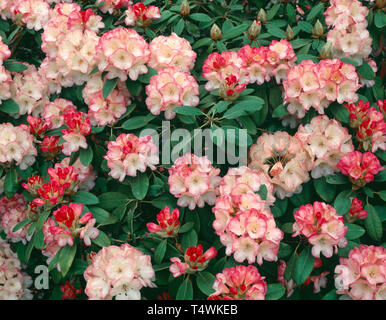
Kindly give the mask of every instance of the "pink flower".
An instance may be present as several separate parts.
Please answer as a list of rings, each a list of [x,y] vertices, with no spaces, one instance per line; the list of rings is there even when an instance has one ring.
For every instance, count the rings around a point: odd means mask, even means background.
[[[362,201],[356,198],[355,197],[352,201],[352,202],[351,206],[347,215],[347,219],[351,222],[356,221],[354,220],[359,219],[363,220],[366,219],[367,215],[367,211],[362,209],[364,208],[362,206]]]
[[[174,278],[178,277],[186,273],[186,271],[189,267],[190,266],[186,263],[180,261],[182,260],[176,257],[174,257],[169,260],[173,263],[169,266],[169,270],[172,274]]]
[[[126,25],[131,26],[147,27],[150,26],[153,20],[162,18],[158,7],[152,5],[150,6],[145,6],[144,3],[139,2],[127,8],[125,21]]]
[[[108,0],[104,1],[100,0],[97,0],[96,3],[99,4],[103,3],[103,5],[99,5],[98,8],[104,13],[106,13],[113,14],[114,10],[115,9],[119,9],[123,7],[126,7],[133,4],[131,0]]]
[[[95,239],[99,236],[100,232],[97,228],[94,227],[96,220],[95,218],[88,220],[87,224],[83,227],[81,228],[80,235],[80,239],[83,239],[85,245],[87,246],[91,246],[91,239]],[[83,215],[82,219],[84,217]]]
[[[157,214],[157,220],[158,224],[152,223],[146,223],[147,228],[151,233],[155,233],[164,238],[175,237],[178,233],[180,227],[179,216],[180,212],[177,208],[170,212],[169,206],[164,206],[166,207]]]
[[[47,22],[49,18],[50,13],[50,9],[49,5],[46,1],[42,0],[22,0],[15,2],[14,8],[13,6],[14,19],[19,19],[26,25],[28,29],[33,29],[37,31],[41,30]]]

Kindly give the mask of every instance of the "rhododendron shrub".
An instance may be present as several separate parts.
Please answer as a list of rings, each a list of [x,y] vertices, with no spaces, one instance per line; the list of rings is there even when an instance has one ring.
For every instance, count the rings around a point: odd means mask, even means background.
[[[385,20],[385,0],[282,0],[143,1],[139,0],[0,0],[0,299],[124,300],[336,300],[341,299],[386,300],[385,251],[386,193]],[[42,278],[47,277],[48,288],[41,289]]]

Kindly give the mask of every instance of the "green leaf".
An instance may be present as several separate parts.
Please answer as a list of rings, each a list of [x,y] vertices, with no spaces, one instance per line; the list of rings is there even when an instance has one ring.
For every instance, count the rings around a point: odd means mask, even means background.
[[[107,247],[111,245],[111,242],[109,238],[103,231],[99,230],[99,235],[96,239],[92,239],[92,242],[101,247]]]
[[[70,274],[77,275],[83,275],[84,271],[87,269],[88,265],[89,264],[85,261],[81,259],[74,259],[74,260],[70,269]]]
[[[333,175],[328,175],[326,178],[326,182],[330,184],[338,185],[345,184],[349,182],[348,179],[345,175],[339,174],[335,174]]]
[[[279,105],[279,106],[275,108],[272,114],[272,117],[275,118],[279,118],[284,116],[288,114],[287,108],[282,104]]]
[[[6,113],[11,114],[15,114],[19,113],[19,107],[17,103],[12,99],[2,100],[0,107],[0,110]]]
[[[386,15],[382,10],[378,10],[375,15],[374,18],[374,23],[377,28],[384,28],[386,24]]]
[[[383,170],[376,175],[375,176],[374,181],[378,182],[382,182],[386,181],[386,170]],[[384,167],[382,168],[386,169],[386,167]]]
[[[268,192],[267,189],[266,185],[264,184],[262,184],[259,189],[257,193],[258,193],[263,201],[265,201],[267,197]]]
[[[246,100],[238,102],[232,107],[225,112],[223,116],[227,119],[235,119],[242,116],[261,110],[265,101],[258,97],[248,97]]]
[[[80,151],[79,156],[81,164],[87,167],[90,165],[93,159],[93,151],[91,145],[88,145],[88,148],[86,149],[81,148]]]
[[[212,39],[208,37],[204,37],[206,38],[202,38],[198,40],[192,45],[192,49],[197,49],[201,47],[209,45],[212,41]]]
[[[283,242],[281,242],[279,246],[278,258],[281,259],[287,257],[291,252],[291,246]]]
[[[116,192],[106,192],[108,193],[104,193],[99,196],[99,206],[104,209],[108,210],[113,209],[126,204],[127,203],[129,199],[127,195],[122,193]]]
[[[173,29],[176,34],[179,35],[181,34],[184,29],[185,25],[184,19],[181,18],[177,24],[175,25]]]
[[[288,3],[286,7],[287,14],[289,19],[290,19],[291,22],[296,22],[296,11],[294,7],[289,3]]]
[[[77,203],[88,205],[98,204],[99,202],[99,201],[98,197],[91,193],[84,191],[79,191],[72,197],[74,202]]]
[[[297,260],[294,272],[294,279],[297,284],[300,285],[304,283],[311,273],[313,269],[314,265],[314,257],[312,256],[311,249],[310,247],[304,249]]]
[[[181,284],[178,289],[176,296],[176,300],[192,300],[193,298],[193,288],[191,280],[187,277]]]
[[[178,114],[187,115],[193,116],[202,115],[203,115],[203,113],[199,108],[188,106],[180,106],[175,108],[172,110]]]
[[[321,2],[315,6],[314,5],[307,16],[306,20],[309,21],[311,21],[317,16],[324,10],[324,4],[325,3]]]
[[[188,222],[183,225],[181,227],[179,231],[180,234],[185,233],[189,231],[193,228],[194,224],[194,222]]]
[[[347,224],[348,229],[345,236],[348,240],[358,239],[359,238],[365,234],[365,229],[355,224]]]
[[[72,264],[76,254],[77,248],[76,243],[74,243],[72,247],[68,245],[62,248],[60,252],[59,260],[58,261],[62,275],[65,276],[69,270]]]
[[[122,125],[123,128],[127,130],[132,130],[140,128],[145,126],[152,120],[157,116],[150,114],[147,116],[139,116],[133,117],[125,121]]]
[[[336,293],[336,289],[333,289],[330,291],[320,299],[324,300],[337,300],[337,298],[338,298]]]
[[[200,22],[208,23],[212,21],[212,18],[206,14],[202,13],[192,13],[194,14],[190,14],[189,17],[194,20]]]
[[[329,109],[332,113],[335,119],[339,120],[340,122],[347,123],[349,122],[349,113],[347,109],[343,105],[335,103],[334,103],[330,105]]]
[[[386,190],[381,190],[383,191],[378,192],[379,197],[384,201],[386,202]]]
[[[290,259],[286,267],[284,274],[284,278],[288,281],[292,278],[293,278],[294,273],[296,265],[297,265],[298,256],[296,251],[292,254]]]
[[[313,179],[313,183],[316,191],[321,198],[325,201],[327,202],[331,202],[334,198],[336,193],[336,186],[334,185],[328,184],[325,177],[322,177],[318,179]]]
[[[135,177],[130,177],[129,180],[131,185],[133,196],[134,194],[135,198],[140,200],[144,199],[147,193],[149,186],[149,179],[145,171],[144,173],[137,172],[137,176]]]
[[[32,222],[32,220],[31,219],[27,219],[21,222],[16,225],[15,226],[12,230],[12,232],[16,232],[26,226]]]
[[[267,28],[267,32],[271,35],[278,38],[285,39],[286,37],[286,35],[284,31],[276,26],[272,25],[268,25]]]
[[[377,212],[373,206],[369,204],[364,207],[367,212],[367,216],[364,222],[365,227],[369,235],[372,239],[376,241],[380,241],[382,238],[383,232],[382,223]]]
[[[214,275],[208,272],[204,271],[197,273],[197,277],[196,279],[197,285],[201,292],[208,296],[209,296],[214,293],[214,288],[213,290],[212,286],[215,280],[216,279]]]
[[[308,22],[304,21],[300,21],[298,24],[299,28],[303,31],[307,33],[312,33],[313,25]]]
[[[22,63],[20,63],[15,61],[9,60],[7,60],[3,62],[4,67],[8,70],[12,72],[20,72],[24,71],[28,69],[28,67]]]
[[[281,6],[281,3],[276,3],[272,8],[268,10],[266,15],[268,20],[272,20],[272,19],[277,13]]]
[[[154,260],[156,264],[160,264],[162,261],[165,255],[166,251],[167,243],[167,239],[161,241],[157,247],[154,254]]]
[[[6,174],[4,182],[4,190],[8,198],[11,198],[16,192],[18,188],[18,184],[17,173],[15,169],[13,168],[11,168]]]
[[[92,212],[93,216],[96,220],[96,222],[102,225],[105,225],[113,223],[117,221],[117,219],[115,219],[111,216],[109,212],[101,208],[97,207],[89,207],[90,212]]]
[[[118,78],[113,78],[115,79],[106,79],[105,83],[104,84],[102,92],[103,94],[103,98],[107,98],[110,94],[115,88],[117,84],[118,80]]]
[[[223,40],[233,39],[245,32],[247,29],[248,31],[249,25],[247,24],[241,24],[237,26],[232,28],[232,29],[228,31],[223,34]]]
[[[198,237],[196,231],[193,229],[192,229],[188,232],[184,233],[184,234],[182,237],[181,242],[182,248],[184,252],[190,247],[192,246],[196,246],[198,242]]]
[[[352,201],[349,199],[349,195],[354,192],[351,190],[345,190],[338,194],[334,201],[334,205],[333,205],[336,210],[337,214],[342,215],[342,216],[348,212],[351,206]]]
[[[268,300],[277,300],[279,299],[285,294],[286,290],[282,284],[268,284],[267,287],[267,292],[265,296],[265,299]]]
[[[364,60],[363,60],[361,65],[358,68],[357,66],[357,70],[361,75],[362,77],[369,80],[373,80],[375,76],[374,72],[370,65]]]

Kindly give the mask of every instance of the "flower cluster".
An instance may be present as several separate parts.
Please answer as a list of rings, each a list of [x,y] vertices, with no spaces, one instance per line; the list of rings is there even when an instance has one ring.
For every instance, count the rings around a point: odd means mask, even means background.
[[[189,42],[185,39],[180,37],[174,33],[169,36],[159,36],[153,39],[150,44],[150,59],[148,63],[149,67],[158,70],[168,67],[175,67],[183,72],[189,72],[194,66],[197,54],[193,51],[191,47]]]
[[[310,123],[304,126],[300,125],[295,136],[304,144],[307,144],[310,148],[315,158],[314,166],[311,172],[311,175],[314,179],[332,174],[337,170],[336,165],[342,156],[350,152],[354,151],[354,148],[351,137],[347,129],[342,126],[336,119],[329,119],[326,115],[321,115],[313,118]]]
[[[216,201],[217,189],[220,179],[220,169],[214,168],[209,160],[206,156],[200,157],[190,153],[186,153],[184,156],[179,157],[169,169],[169,175],[168,182],[171,194],[178,198],[177,204],[182,207],[188,207],[192,210],[197,206],[201,208],[207,203],[212,206]]]
[[[130,103],[130,94],[126,86],[122,81],[118,81],[115,87],[109,95],[105,99],[103,96],[103,92],[104,82],[101,73],[97,73],[89,77],[87,83],[82,92],[85,103],[89,106],[88,116],[92,125],[104,126],[114,124],[126,112],[127,108],[126,108]]]
[[[35,158],[37,155],[37,151],[34,145],[33,136],[29,132],[28,128],[21,126],[14,126],[10,123],[4,123],[0,125],[0,164],[11,164],[14,162],[22,170],[26,169],[35,162]]]
[[[22,241],[24,245],[29,238],[30,238],[27,233],[28,226],[25,226],[16,231],[13,231],[14,227],[21,222],[28,218],[28,211],[26,207],[27,203],[24,198],[22,194],[16,194],[10,199],[4,196],[5,197],[0,198],[0,225],[2,229],[6,234],[8,239],[14,242]]]
[[[363,210],[362,201],[357,198],[353,198],[351,206],[348,212],[345,216],[345,219],[350,223],[354,222],[356,219],[360,219],[362,220],[366,219],[367,215],[367,211],[365,210]]]
[[[147,73],[148,70],[145,64],[149,62],[150,54],[149,45],[142,36],[141,36],[133,29],[119,27],[105,33],[101,37],[97,46],[97,51],[98,67],[101,72],[107,72],[106,77],[108,79],[112,79],[118,77],[122,81],[126,81],[128,75],[131,80],[137,80],[139,75]]]
[[[81,162],[79,158],[71,165],[77,177],[76,181],[77,183],[73,190],[76,191],[80,190],[85,191],[89,191],[93,189],[95,185],[95,181],[97,177],[96,173],[93,169],[92,165],[84,166]],[[61,168],[64,169],[69,166],[70,161],[70,157],[66,157],[59,163],[55,163],[55,169]]]
[[[384,119],[384,115],[381,107],[379,112],[374,107],[370,107],[370,103],[361,100],[356,104],[345,104],[347,110],[348,110],[350,118],[350,126],[355,129],[357,129],[357,133],[356,137],[360,144],[360,148],[366,151],[376,152],[379,149],[386,150],[386,123]],[[378,104],[383,105],[381,100],[379,100]]]
[[[310,179],[308,172],[313,168],[313,159],[312,152],[308,145],[303,144],[297,137],[290,136],[287,132],[278,131],[274,133],[265,133],[258,138],[257,143],[251,146],[249,153],[249,167],[255,169],[264,171],[267,175],[274,186],[274,190],[277,196],[282,199],[286,197],[290,196],[294,193],[299,193],[302,189],[301,185]]]
[[[338,294],[344,294],[355,300],[385,300],[386,296],[386,249],[380,245],[379,247],[373,246],[361,245],[358,247],[354,247],[349,253],[347,258],[340,258],[340,264],[335,267],[335,284]]]
[[[94,69],[97,64],[96,57],[96,49],[99,39],[96,32],[104,26],[100,16],[94,14],[92,10],[81,11],[81,7],[77,4],[73,3],[58,3],[52,11],[48,22],[44,27],[44,31],[42,34],[42,41],[41,50],[47,54],[40,67],[40,71],[48,79],[50,92],[60,92],[61,86],[66,87],[70,87],[75,84],[82,85],[87,79],[90,72]]]
[[[244,90],[247,84],[257,83],[261,84],[275,77],[277,83],[284,79],[288,70],[293,66],[296,60],[296,56],[290,43],[283,39],[279,41],[274,40],[268,47],[251,47],[247,45],[243,47],[238,51],[223,51],[221,54],[215,53],[210,54],[204,63],[202,68],[203,72],[203,77],[208,80],[205,86],[205,90],[212,91],[218,89],[220,96],[227,100],[233,100],[237,98],[240,92]]]
[[[368,57],[372,50],[372,39],[367,29],[367,22],[366,17],[369,11],[367,7],[362,5],[361,1],[355,0],[348,1],[346,0],[331,0],[330,2],[331,6],[325,11],[325,19],[327,26],[334,27],[328,32],[327,39],[327,43],[331,44],[333,51],[333,56],[339,58],[352,58],[362,63],[362,60]]]
[[[158,235],[163,238],[174,237],[178,234],[180,228],[180,224],[179,217],[180,213],[178,208],[174,209],[171,213],[168,206],[165,206],[165,208],[161,210],[157,216],[157,220],[158,224],[152,223],[147,223],[146,225],[149,232],[154,233]]]
[[[161,111],[165,111],[164,117],[169,120],[174,118],[176,114],[173,109],[178,106],[191,106],[196,107],[199,103],[199,88],[197,82],[194,77],[187,72],[181,72],[175,67],[169,67],[159,70],[158,74],[151,77],[150,84],[146,86],[146,95],[147,93],[146,103],[147,107],[152,114],[159,115]]]
[[[3,42],[1,36],[0,38],[0,65],[3,65],[4,60],[6,60],[11,56],[11,52],[7,45]]]
[[[299,118],[303,118],[308,110],[312,107],[320,114],[324,114],[324,109],[328,107],[331,102],[337,101],[338,103],[349,102],[355,102],[358,98],[356,92],[360,87],[359,78],[353,65],[343,62],[338,59],[325,59],[316,64],[310,60],[304,60],[298,65],[291,68],[287,74],[287,79],[283,81],[284,91],[284,102],[288,104],[287,108],[289,113],[295,115]]]
[[[202,271],[206,269],[211,259],[215,258],[217,255],[217,251],[213,246],[204,252],[203,253],[203,248],[201,244],[196,245],[198,246],[192,246],[187,249],[184,256],[184,261],[186,262],[181,262],[180,258],[174,257],[169,260],[173,263],[169,266],[169,270],[172,274],[174,278],[178,277],[186,273],[191,274],[195,273],[198,271]]]
[[[82,293],[82,289],[77,289],[73,286],[69,280],[67,280],[65,284],[61,286],[60,287],[60,288],[62,291],[63,292],[62,299],[67,299],[71,300],[76,298],[78,294]]]
[[[264,277],[261,276],[256,267],[251,265],[247,266],[242,265],[238,265],[235,267],[225,269],[220,273],[216,274],[216,278],[213,284],[213,289],[216,291],[207,299],[214,300],[264,300],[267,292],[267,284]]]
[[[337,253],[337,247],[344,248],[347,244],[347,240],[345,236],[347,229],[343,221],[343,216],[339,215],[334,208],[326,203],[316,201],[312,204],[303,205],[294,213],[295,222],[293,225],[293,237],[300,235],[300,234],[306,237],[308,241],[312,246],[312,255],[317,258],[320,258],[320,252],[329,259],[333,254],[333,248]]]
[[[140,291],[144,286],[154,287],[153,281],[155,277],[155,273],[152,267],[150,256],[144,254],[139,250],[127,244],[124,244],[119,247],[115,246],[103,247],[92,259],[92,264],[84,271],[84,277],[87,282],[85,292],[89,299],[98,300],[110,300],[115,297],[116,300],[140,300],[141,296]]]
[[[105,13],[113,14],[114,10],[117,10],[123,8],[121,7],[126,7],[133,4],[131,0],[97,0],[96,3],[97,5],[98,3],[98,9]]]
[[[21,268],[21,263],[16,253],[12,251],[11,246],[6,242],[0,239],[0,300],[28,300],[32,299],[32,295],[28,287],[32,284],[32,280],[30,277],[23,274]]]
[[[248,185],[244,184],[239,184],[237,188],[232,189],[232,194],[218,197],[212,210],[215,216],[213,227],[216,234],[220,237],[220,241],[226,248],[226,255],[234,254],[234,259],[238,262],[242,262],[247,259],[249,264],[256,262],[261,265],[263,263],[263,259],[269,261],[276,261],[280,242],[283,237],[283,233],[280,229],[276,227],[276,222],[270,210],[265,207],[265,201],[261,200],[260,196],[254,193]]]
[[[139,2],[131,6],[129,6],[125,12],[126,16],[125,21],[126,25],[131,26],[147,27],[151,24],[153,20],[162,18],[158,7],[152,5],[150,6],[145,6],[144,3]]]
[[[76,107],[71,101],[61,98],[57,98],[51,102],[47,102],[44,106],[42,113],[42,118],[43,118],[45,122],[49,122],[51,125],[51,129],[55,129],[59,128],[65,124],[64,115],[64,113],[70,109],[71,109],[76,112]]]
[[[373,153],[369,152],[362,153],[358,151],[352,151],[341,158],[337,164],[337,168],[345,175],[347,175],[352,183],[356,188],[361,187],[370,182],[374,180],[374,176],[384,169],[381,165],[377,157]]]
[[[45,25],[48,21],[50,16],[50,8],[48,3],[44,0],[22,0],[20,1],[15,1],[14,5],[10,11],[12,20],[19,21],[26,25],[27,29],[33,29],[37,31],[41,30]]]
[[[111,170],[109,173],[110,176],[122,182],[126,176],[131,176],[133,177],[137,175],[137,171],[144,172],[148,166],[151,170],[155,170],[155,165],[157,165],[159,161],[158,154],[158,147],[154,144],[151,136],[138,137],[133,134],[126,134],[122,133],[115,141],[110,141],[108,144],[108,149],[107,153],[104,157],[107,161],[107,165]]]

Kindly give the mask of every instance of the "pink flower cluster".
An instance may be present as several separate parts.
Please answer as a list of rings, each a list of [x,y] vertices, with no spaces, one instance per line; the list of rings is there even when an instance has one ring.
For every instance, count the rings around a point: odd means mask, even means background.
[[[21,170],[25,170],[31,165],[35,162],[35,158],[37,155],[37,151],[34,146],[34,142],[33,137],[29,132],[28,128],[21,126],[14,126],[10,123],[4,123],[0,125],[0,165],[7,163],[11,164],[14,161],[16,165],[18,165]]]
[[[107,72],[106,77],[108,79],[112,79],[118,77],[122,81],[126,81],[128,75],[131,80],[137,80],[139,75],[147,73],[148,70],[146,66],[150,57],[150,53],[149,46],[145,39],[133,29],[119,27],[103,34],[99,41],[97,48],[97,53],[98,67],[101,72]]]
[[[180,213],[178,208],[174,209],[171,213],[168,206],[164,206],[166,207],[157,214],[157,220],[158,224],[152,223],[147,223],[146,226],[150,233],[155,233],[163,238],[174,237],[178,234],[180,228],[180,224],[179,217]]]
[[[95,185],[95,181],[97,177],[97,173],[93,169],[92,165],[87,166],[87,167],[82,164],[79,158],[72,164],[74,172],[77,176],[77,185],[75,186],[74,191],[80,190],[85,191],[89,191],[93,189]],[[60,168],[65,169],[63,168],[69,167],[70,157],[66,157],[59,163],[55,163],[55,169]]]
[[[359,219],[363,220],[366,219],[367,215],[367,211],[365,210],[363,210],[362,201],[357,198],[352,199],[352,203],[350,208],[348,212],[345,216],[345,218],[349,223],[353,223],[355,220]]]
[[[199,88],[196,79],[187,72],[180,71],[175,67],[168,67],[159,70],[158,74],[151,77],[150,84],[146,86],[146,95],[147,93],[146,103],[147,107],[152,114],[159,115],[161,111],[165,111],[165,118],[169,120],[174,118],[176,114],[173,109],[178,106],[191,106],[196,107],[199,103]]]
[[[226,255],[230,255],[233,253],[235,260],[240,263],[247,259],[250,265],[256,261],[260,266],[263,262],[263,259],[269,261],[276,261],[280,242],[283,237],[283,233],[280,229],[276,227],[276,222],[270,210],[265,208],[266,204],[257,193],[256,195],[249,186],[245,184],[240,184],[235,188],[233,188],[231,194],[218,197],[212,210],[215,216],[213,227],[216,234],[220,237],[220,241],[226,248]]]
[[[89,73],[97,66],[96,55],[96,49],[99,39],[96,32],[104,26],[100,16],[94,14],[92,10],[81,11],[81,7],[75,3],[60,3],[55,6],[51,13],[50,19],[45,26],[42,35],[42,44],[41,49],[47,55],[40,67],[40,71],[48,79],[50,92],[60,92],[61,86],[66,87],[70,87],[74,85],[82,85],[88,78]]]
[[[140,300],[141,296],[140,291],[143,287],[156,287],[152,282],[155,278],[155,273],[152,267],[150,256],[144,254],[139,250],[127,244],[124,244],[119,247],[115,246],[103,247],[92,259],[92,264],[84,271],[84,277],[87,282],[85,292],[89,299],[96,300],[110,300],[114,298],[117,300]]]
[[[97,7],[104,13],[106,13],[113,14],[114,10],[117,10],[123,8],[121,7],[126,7],[133,4],[131,0],[97,0],[96,2],[99,6]],[[103,4],[101,5],[98,4]]]
[[[11,56],[11,52],[8,47],[5,43],[3,43],[1,36],[0,38],[0,103],[1,105],[1,100],[5,100],[11,98],[10,86],[12,82],[11,74],[3,65],[4,60],[6,60]],[[1,11],[1,3],[0,5],[0,13]]]
[[[386,249],[381,246],[373,246],[361,245],[358,247],[354,247],[349,253],[347,258],[340,258],[340,264],[335,267],[335,284],[338,294],[344,294],[355,300],[386,300]]]
[[[168,170],[169,174],[168,182],[171,194],[178,198],[177,204],[182,207],[188,207],[192,210],[197,206],[201,208],[207,203],[212,206],[216,201],[217,189],[220,179],[220,169],[214,168],[209,160],[206,156],[200,157],[190,153],[186,153],[186,154],[178,158]]]
[[[193,51],[189,42],[185,39],[180,37],[174,33],[169,36],[159,36],[153,39],[150,44],[150,59],[148,63],[149,67],[158,70],[168,67],[175,67],[179,70],[183,72],[189,72],[194,66],[197,54]]]
[[[0,300],[29,300],[33,297],[30,290],[27,288],[32,284],[32,280],[30,277],[23,274],[21,268],[21,263],[16,253],[12,251],[11,246],[6,242],[0,239]]]
[[[20,21],[25,24],[28,29],[34,29],[36,32],[42,29],[48,21],[50,16],[50,8],[48,3],[44,0],[21,0],[19,1],[15,1],[13,6],[10,10],[12,20],[16,21]]]
[[[310,123],[304,126],[300,125],[295,135],[303,144],[307,144],[310,148],[315,158],[314,166],[311,172],[311,175],[314,179],[331,174],[338,170],[335,166],[342,156],[350,152],[354,151],[354,148],[351,137],[347,129],[342,126],[340,122],[334,119],[329,119],[326,115],[321,115],[313,118]]]
[[[320,114],[324,114],[324,109],[328,107],[330,103],[336,101],[341,104],[344,102],[355,102],[358,98],[356,91],[361,87],[359,83],[359,78],[353,65],[343,62],[338,59],[325,59],[316,64],[310,60],[304,60],[298,65],[291,68],[287,74],[287,79],[283,81],[284,91],[284,102],[288,104],[287,109],[290,114],[295,115],[299,118],[303,118],[308,110],[312,107]]]
[[[0,225],[7,236],[7,238],[14,242],[22,241],[24,245],[28,239],[29,241],[30,236],[27,236],[27,232],[28,226],[24,226],[24,227],[14,232],[13,230],[16,225],[28,218],[28,211],[26,207],[27,203],[24,198],[22,194],[16,194],[10,199],[4,196],[5,197],[0,198]]]
[[[207,300],[265,300],[265,296],[267,292],[267,284],[264,277],[262,277],[255,266],[251,265],[247,266],[242,265],[238,265],[235,267],[225,269],[220,273],[216,274],[216,279],[213,284],[213,289],[216,291]]]
[[[366,17],[369,11],[367,7],[362,5],[361,1],[355,0],[330,0],[331,5],[324,13],[327,26],[334,27],[328,33],[327,38],[327,42],[331,44],[333,49],[333,56],[339,58],[351,58],[362,62],[362,60],[368,57],[372,50],[372,39],[367,29],[367,22]]]
[[[374,180],[374,176],[384,169],[381,165],[377,157],[373,153],[369,152],[362,153],[358,151],[352,151],[341,158],[338,163],[337,167],[343,174],[348,176],[353,185],[357,187],[362,187],[366,184]]]
[[[186,273],[191,274],[195,273],[198,271],[202,271],[206,269],[211,259],[215,258],[217,255],[217,251],[213,246],[204,252],[203,253],[203,248],[201,244],[196,245],[198,246],[192,246],[187,249],[184,256],[184,261],[186,262],[181,262],[180,258],[174,257],[169,260],[173,263],[169,266],[169,270],[172,274],[174,278],[178,277]]]
[[[312,204],[303,205],[294,213],[295,222],[293,225],[293,237],[300,235],[300,234],[306,237],[308,241],[312,246],[312,255],[317,258],[320,258],[320,252],[329,259],[333,254],[333,250],[335,247],[335,254],[337,251],[337,247],[344,248],[347,244],[347,240],[345,236],[348,228],[344,225],[343,216],[339,215],[334,208],[326,203],[316,201]]]
[[[158,7],[152,5],[146,6],[141,2],[129,6],[125,12],[126,16],[125,21],[126,25],[131,26],[147,27],[151,25],[152,21],[161,18],[161,15]]]
[[[126,108],[130,103],[130,94],[124,82],[118,81],[113,91],[105,98],[103,96],[103,91],[104,83],[101,73],[97,73],[89,77],[82,93],[85,103],[89,105],[89,110],[88,114],[92,125],[104,126],[114,124],[126,112],[127,108]]]
[[[0,65],[3,65],[3,62],[8,59],[11,55],[11,52],[8,47],[2,40],[1,35],[0,37]]]
[[[360,148],[366,151],[376,152],[379,149],[386,150],[386,123],[384,119],[384,115],[381,107],[379,112],[374,107],[370,107],[370,103],[360,100],[356,105],[352,103],[350,104],[345,104],[350,116],[350,126],[355,129],[357,129],[357,139],[360,143]],[[383,105],[381,99],[377,104],[384,106]]]
[[[253,169],[261,170],[266,173],[274,187],[275,194],[281,199],[290,196],[294,193],[299,193],[302,189],[301,185],[310,179],[308,172],[314,167],[312,152],[308,145],[304,144],[296,137],[291,136],[286,132],[278,131],[274,133],[265,133],[258,138],[257,143],[251,146],[249,153],[249,162],[248,166]]]
[[[227,100],[233,100],[238,98],[240,92],[244,90],[247,84],[257,83],[260,84],[271,79],[271,77],[275,77],[277,83],[284,79],[288,70],[293,66],[296,60],[296,56],[290,43],[283,39],[279,41],[274,40],[268,47],[251,47],[247,45],[243,47],[238,51],[225,51],[221,53],[213,53],[208,56],[202,68],[203,72],[202,76],[209,81],[205,85],[205,90],[212,91],[218,89],[220,96]]]
[[[62,98],[58,98],[53,101],[45,104],[43,109],[42,116],[42,117],[46,123],[47,122],[51,123],[51,129],[55,129],[59,128],[65,124],[64,115],[64,113],[70,109],[71,109],[76,112],[76,106],[70,101]]]
[[[154,144],[151,136],[138,137],[133,134],[126,134],[122,133],[115,141],[110,141],[108,144],[108,149],[107,153],[104,157],[107,161],[107,165],[111,170],[108,175],[122,182],[126,176],[130,176],[134,177],[137,175],[137,171],[145,172],[147,167],[154,171],[159,161],[158,154],[158,147]]]

